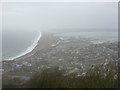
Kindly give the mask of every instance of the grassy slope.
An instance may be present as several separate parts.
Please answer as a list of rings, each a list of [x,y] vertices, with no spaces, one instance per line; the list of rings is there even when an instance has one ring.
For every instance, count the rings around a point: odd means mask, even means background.
[[[118,79],[116,78],[115,80],[115,75],[117,75],[117,68],[113,68],[109,67],[104,68],[103,66],[101,67],[102,66],[97,66],[93,69],[90,69],[87,73],[83,75],[78,77],[75,73],[69,74],[70,75],[65,75],[65,71],[53,70],[49,69],[51,70],[43,70],[42,72],[38,72],[31,77],[31,79],[26,82],[20,81],[16,79],[12,80],[8,80],[8,83],[4,85],[3,83],[3,87],[15,87],[19,88],[17,87],[24,88],[117,88],[118,82],[117,83]],[[107,69],[109,68],[109,70]]]

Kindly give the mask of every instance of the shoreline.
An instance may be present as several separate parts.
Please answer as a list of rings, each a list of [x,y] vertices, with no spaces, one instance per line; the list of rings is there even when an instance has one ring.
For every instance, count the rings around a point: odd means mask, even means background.
[[[5,59],[5,61],[8,61],[16,59],[21,57],[22,56],[26,55],[26,54],[31,52],[37,45],[39,40],[41,39],[42,35],[42,34],[39,30],[38,33],[39,33],[37,37],[34,38],[36,39],[34,39],[32,44],[26,48],[27,49],[23,51],[25,52],[22,52],[19,54],[11,58]]]
[[[39,50],[50,48],[52,43],[56,41],[56,39],[52,33],[46,32],[41,32],[41,36],[37,43],[37,44],[32,51],[29,52],[24,55],[21,56],[12,60],[3,60],[6,61],[13,61],[22,60],[28,57],[33,55]]]
[[[24,59],[35,54],[38,50],[46,49],[50,47],[51,47],[52,43],[56,40],[57,40],[55,36],[54,37],[54,32],[48,32],[46,31],[42,32],[40,31],[41,34],[39,40],[37,40],[37,42],[35,46],[32,50],[28,51],[28,53],[24,54],[21,56],[14,59],[7,60],[3,60],[3,62],[6,61],[12,61],[17,60]],[[104,42],[98,41],[100,42],[94,41],[91,42],[94,44],[101,44]],[[28,46],[28,48],[29,48],[29,47]]]
[[[111,43],[93,44],[85,40],[86,41],[79,40],[81,39],[76,40],[72,39],[68,40],[71,43],[65,42],[67,39],[65,40],[60,40],[60,42],[58,39],[54,34],[50,33],[43,33],[43,38],[42,36],[38,43],[38,44],[33,51],[17,59],[9,61],[3,61],[3,75],[7,77],[10,77],[11,75],[15,77],[17,76],[19,77],[23,76],[27,76],[29,77],[33,73],[40,70],[52,68],[54,69],[65,70],[69,73],[70,72],[76,72],[82,68],[85,71],[90,69],[92,65],[100,65],[104,63],[104,62],[109,63],[107,62],[112,62],[111,66],[116,65],[117,59],[118,61],[117,54],[117,46],[118,46],[117,42]],[[58,41],[59,42],[59,46],[58,43]],[[54,46],[55,44],[55,48]],[[76,42],[73,42],[74,41]]]

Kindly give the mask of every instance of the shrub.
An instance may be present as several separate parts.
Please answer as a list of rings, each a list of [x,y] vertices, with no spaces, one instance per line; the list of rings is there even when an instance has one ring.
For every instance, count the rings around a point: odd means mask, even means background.
[[[112,70],[111,68],[111,71],[107,72],[105,76],[104,75],[105,71],[101,71],[101,72],[97,69],[99,68],[96,68],[88,72],[87,73],[85,76],[79,76],[79,77],[73,73],[74,74],[70,74],[65,76],[65,72],[57,70],[58,71],[50,71],[46,70],[41,73],[37,73],[32,77],[30,81],[28,81],[26,86],[24,87],[37,88],[117,88],[118,86],[117,87],[118,83],[116,78],[115,80],[114,77],[116,73],[112,72],[116,70]]]

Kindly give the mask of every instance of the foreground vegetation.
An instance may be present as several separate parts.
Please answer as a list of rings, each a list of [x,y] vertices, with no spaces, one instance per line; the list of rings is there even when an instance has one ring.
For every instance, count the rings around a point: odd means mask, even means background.
[[[117,68],[113,67],[112,68],[107,65],[100,65],[98,66],[97,66],[90,68],[90,70],[79,75],[75,73],[67,74],[66,71],[61,71],[52,69],[48,69],[41,71],[43,72],[38,72],[31,77],[31,79],[25,82],[21,81],[17,79],[11,80],[9,80],[7,84],[2,83],[4,84],[3,85],[4,89],[5,87],[9,87],[24,88],[117,88],[118,86],[118,75]]]

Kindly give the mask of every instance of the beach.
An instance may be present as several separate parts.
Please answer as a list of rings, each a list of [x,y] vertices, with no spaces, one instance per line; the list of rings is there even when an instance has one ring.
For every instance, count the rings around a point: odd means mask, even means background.
[[[57,38],[55,38],[55,37],[52,33],[48,32],[41,32],[42,34],[42,36],[39,40],[35,48],[30,52],[22,56],[15,59],[14,58],[15,62],[17,60],[22,60],[30,56],[35,54],[38,50],[46,49],[51,47],[51,44],[57,40]]]

